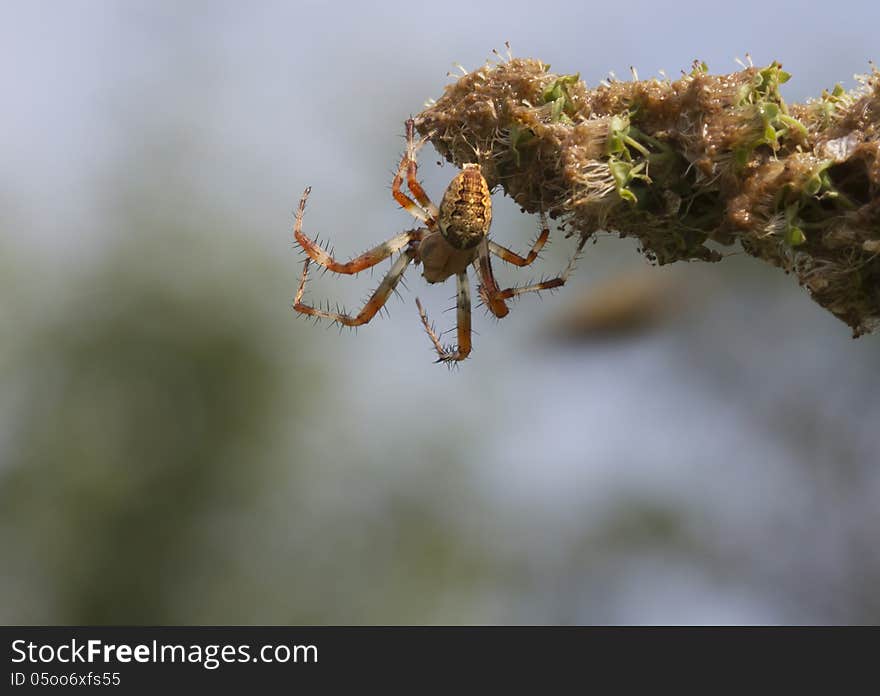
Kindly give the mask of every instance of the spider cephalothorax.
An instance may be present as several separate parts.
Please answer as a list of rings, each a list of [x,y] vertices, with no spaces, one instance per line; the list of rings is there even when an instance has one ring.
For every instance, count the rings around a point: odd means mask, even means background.
[[[305,189],[297,211],[293,235],[307,256],[293,306],[299,313],[332,320],[346,326],[357,326],[367,323],[383,306],[401,279],[410,262],[422,263],[424,279],[430,283],[442,282],[453,275],[457,277],[457,347],[445,348],[428,320],[420,301],[416,299],[422,322],[442,362],[453,362],[465,359],[471,351],[471,302],[467,267],[473,264],[481,280],[479,290],[481,298],[490,311],[499,318],[510,312],[505,301],[523,293],[557,288],[564,284],[584,243],[582,238],[570,263],[562,275],[539,283],[500,290],[491,268],[490,253],[518,266],[527,266],[533,262],[549,237],[549,229],[542,215],[542,231],[527,256],[523,257],[488,239],[492,216],[490,191],[479,164],[465,164],[446,189],[439,208],[431,202],[417,178],[416,152],[427,140],[414,141],[414,121],[406,121],[407,148],[392,184],[392,195],[401,206],[425,225],[398,235],[348,262],[340,263],[302,232],[302,218],[310,188]],[[398,251],[402,252],[358,315],[319,309],[302,303],[310,261],[315,262],[335,273],[355,274],[377,264]],[[401,190],[404,180],[415,201]]]

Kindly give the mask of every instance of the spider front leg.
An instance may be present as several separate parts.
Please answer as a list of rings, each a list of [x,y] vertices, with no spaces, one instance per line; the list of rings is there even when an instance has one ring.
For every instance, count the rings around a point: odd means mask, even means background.
[[[489,243],[481,243],[475,264],[481,280],[478,291],[483,302],[493,315],[497,318],[503,318],[509,313],[509,309],[503,299],[497,296],[500,291],[492,269]]]
[[[423,325],[430,338],[439,357],[437,362],[457,362],[466,359],[471,351],[471,306],[469,282],[466,269],[457,275],[457,329],[458,347],[454,349],[446,349],[441,343],[438,336],[430,323],[419,299],[417,297],[416,302]]]
[[[355,327],[368,323],[385,304],[397,285],[400,281],[408,265],[415,257],[415,252],[411,249],[407,249],[395,262],[365,305],[358,314],[353,316],[343,312],[332,312],[328,310],[323,310],[304,304],[302,298],[304,293],[310,259],[305,261],[300,283],[292,306],[297,312],[308,315],[327,319],[349,327]]]
[[[413,230],[401,234],[367,251],[359,256],[344,263],[338,262],[317,243],[305,235],[302,231],[302,220],[307,199],[312,187],[308,187],[304,191],[297,210],[295,219],[294,234],[296,240],[310,259],[333,272],[343,274],[356,274],[377,264],[394,253],[407,246],[410,242],[420,240],[423,234],[423,230]]]
[[[492,270],[490,252],[505,261],[520,267],[528,266],[537,259],[540,251],[545,245],[549,237],[550,232],[545,217],[541,214],[542,230],[526,257],[521,256],[510,250],[490,240],[480,248],[475,264],[482,280],[479,290],[482,301],[496,318],[502,318],[509,313],[509,309],[505,303]]]
[[[417,166],[416,153],[427,141],[429,137],[422,138],[417,144],[414,139],[414,119],[407,119],[406,126],[407,149],[402,158],[392,184],[392,195],[399,204],[412,215],[423,222],[430,228],[434,227],[439,214],[437,206],[432,203],[417,178]],[[418,202],[414,201],[401,190],[404,178],[410,191]]]
[[[502,302],[507,299],[511,299],[524,293],[555,289],[563,286],[573,270],[587,240],[587,236],[582,236],[570,261],[566,268],[560,276],[537,283],[524,286],[517,286],[501,290],[491,290],[485,286],[480,289],[485,291],[484,300],[489,307],[493,303]]]
[[[505,261],[520,267],[528,266],[538,258],[539,253],[546,243],[549,237],[550,232],[545,216],[541,213],[541,218],[542,230],[525,258],[508,249],[490,240],[488,244],[489,251]]]

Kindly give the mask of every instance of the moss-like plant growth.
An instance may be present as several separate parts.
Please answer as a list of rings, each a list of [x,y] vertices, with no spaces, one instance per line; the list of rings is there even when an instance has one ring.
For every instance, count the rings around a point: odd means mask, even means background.
[[[739,243],[746,252],[792,273],[820,304],[849,325],[857,336],[880,327],[880,71],[874,69],[849,93],[838,86],[805,104],[785,104],[778,87],[790,78],[778,63],[715,76],[700,62],[678,80],[609,80],[590,90],[577,75],[556,75],[546,64],[534,59],[512,59],[485,65],[450,84],[441,98],[417,116],[417,127],[455,165],[479,161],[491,186],[500,185],[527,213],[546,212],[572,233],[589,236],[602,229],[637,238],[647,257],[660,264],[683,260],[720,261],[718,246]]]

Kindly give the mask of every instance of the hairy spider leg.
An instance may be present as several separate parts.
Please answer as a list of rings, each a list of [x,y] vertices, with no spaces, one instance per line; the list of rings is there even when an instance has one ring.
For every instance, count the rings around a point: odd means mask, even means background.
[[[490,252],[505,261],[521,267],[528,266],[536,260],[540,251],[546,243],[549,237],[549,228],[542,214],[542,231],[525,258],[510,250],[490,240],[480,248],[476,264],[482,281],[479,290],[481,298],[492,314],[498,318],[502,318],[509,313],[509,309],[504,302],[504,298],[500,297],[501,292],[497,284],[491,264]]]
[[[415,253],[412,249],[408,249],[399,256],[372,295],[358,314],[354,316],[345,313],[325,311],[302,303],[310,259],[306,259],[298,289],[294,299],[293,306],[295,310],[303,314],[328,319],[346,326],[354,327],[368,323],[379,310],[383,307],[401,279],[407,267],[414,258]]]
[[[525,258],[508,249],[490,240],[488,243],[489,251],[508,263],[521,267],[527,266],[534,262],[537,258],[539,253],[546,243],[549,237],[550,232],[548,227],[542,216],[542,231]]]
[[[430,199],[422,187],[418,180],[417,173],[418,163],[417,165],[416,153],[425,143],[430,138],[430,134],[420,140],[418,144],[414,144],[414,122],[411,117],[406,123],[407,149],[408,164],[407,165],[407,186],[415,197],[418,202],[429,214],[436,221],[439,216],[439,209]]]
[[[338,262],[318,244],[307,237],[302,231],[302,222],[306,201],[311,189],[309,186],[304,192],[297,211],[294,229],[294,235],[297,241],[310,259],[333,272],[343,274],[355,274],[373,266],[405,247],[411,242],[420,240],[423,234],[422,230],[412,230],[396,236],[382,243],[345,263]]]
[[[480,245],[475,263],[481,282],[478,288],[478,292],[483,302],[493,315],[500,319],[509,314],[509,309],[503,299],[496,297],[500,290],[492,270],[489,243],[484,242]]]
[[[457,330],[458,346],[454,349],[446,349],[441,343],[437,334],[429,322],[425,311],[418,297],[416,302],[423,325],[431,340],[438,355],[438,362],[457,362],[466,359],[471,351],[471,309],[470,290],[468,277],[466,269],[457,275]]]
[[[401,160],[396,174],[392,183],[392,195],[399,205],[415,217],[426,224],[431,230],[435,227],[438,214],[438,209],[430,200],[417,180],[417,169],[416,154],[428,138],[421,139],[418,143],[414,143],[414,129],[413,120],[409,119],[406,124],[407,136],[407,148]],[[406,177],[407,186],[419,202],[418,204],[400,189]]]
[[[566,268],[560,276],[537,283],[525,286],[517,286],[509,288],[492,293],[487,293],[487,297],[483,299],[487,304],[501,300],[510,299],[519,295],[530,292],[536,292],[558,288],[563,286],[573,270],[586,242],[587,237],[582,236],[570,261]]]

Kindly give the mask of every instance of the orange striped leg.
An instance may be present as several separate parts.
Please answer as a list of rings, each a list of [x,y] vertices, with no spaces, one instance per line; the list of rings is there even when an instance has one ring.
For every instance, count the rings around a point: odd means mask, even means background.
[[[466,359],[471,351],[471,306],[469,282],[467,272],[463,271],[457,275],[457,326],[458,344],[457,348],[445,348],[441,343],[438,336],[429,321],[420,301],[416,298],[416,302],[423,325],[430,338],[439,357],[437,362],[457,362]]]
[[[502,318],[510,312],[503,299],[495,297],[500,291],[491,266],[490,248],[489,244],[484,243],[480,246],[477,259],[475,263],[481,279],[478,291],[483,302],[495,317]]]
[[[536,260],[540,251],[546,243],[550,233],[545,222],[542,231],[534,243],[531,249],[526,257],[522,257],[510,250],[492,241],[488,241],[489,251],[507,262],[521,267],[528,266]]]
[[[412,215],[423,222],[430,228],[434,227],[438,213],[437,208],[430,201],[417,179],[417,166],[415,156],[417,151],[427,140],[423,139],[415,145],[413,141],[414,135],[412,119],[409,119],[406,124],[407,132],[407,149],[402,158],[392,184],[392,195],[399,204]],[[412,194],[419,200],[419,204],[415,202],[401,190],[405,178]]]
[[[407,151],[407,186],[422,208],[429,213],[430,217],[436,220],[439,215],[439,211],[436,205],[433,204],[418,180],[417,175],[417,166],[416,153],[427,141],[430,135],[420,140],[418,144],[414,144],[414,122],[411,118],[406,121]]]
[[[419,229],[403,233],[369,250],[363,254],[345,263],[338,262],[317,243],[313,241],[302,232],[302,221],[305,205],[311,189],[309,186],[304,192],[298,207],[294,229],[295,238],[310,259],[331,271],[342,274],[355,274],[377,264],[394,253],[405,247],[412,241],[420,240],[423,234]]]
[[[401,279],[408,265],[413,259],[413,253],[409,250],[399,256],[363,308],[357,315],[353,316],[343,312],[332,312],[328,310],[323,310],[307,305],[302,302],[310,259],[305,260],[303,271],[298,289],[294,299],[293,307],[298,312],[308,315],[327,319],[346,326],[359,326],[368,323],[378,311],[382,308]]]
[[[582,237],[577,246],[576,250],[564,272],[560,276],[538,283],[525,286],[514,287],[488,294],[487,302],[496,302],[502,300],[510,299],[525,293],[532,292],[536,292],[558,288],[564,285],[573,270],[586,242],[587,237]]]

